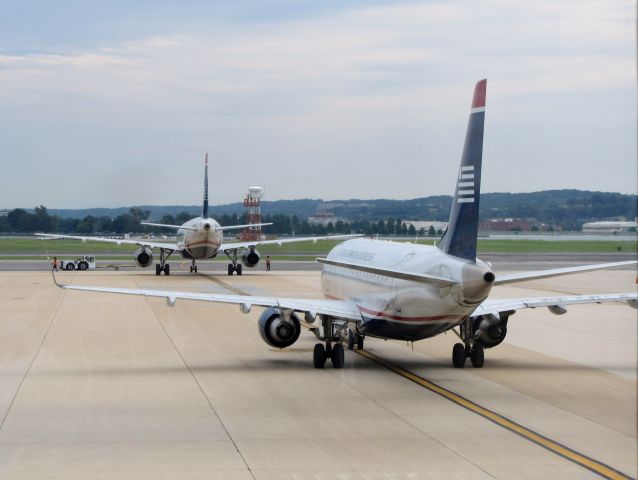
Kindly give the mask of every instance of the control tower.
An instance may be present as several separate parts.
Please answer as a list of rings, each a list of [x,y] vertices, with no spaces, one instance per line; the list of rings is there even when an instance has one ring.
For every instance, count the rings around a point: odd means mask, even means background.
[[[246,208],[247,220],[247,224],[260,224],[262,220],[260,207],[260,203],[265,193],[264,187],[250,186],[244,200],[244,207]],[[252,226],[242,230],[240,237],[241,241],[257,241],[262,239],[261,226]]]

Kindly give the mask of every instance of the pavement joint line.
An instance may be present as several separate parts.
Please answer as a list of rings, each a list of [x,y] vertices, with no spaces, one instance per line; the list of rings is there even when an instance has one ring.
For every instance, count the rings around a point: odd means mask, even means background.
[[[147,304],[153,313],[157,321],[185,367],[189,373],[201,393],[208,404],[210,409],[217,419],[219,423],[241,459],[252,478],[256,478],[249,464],[225,425],[210,399],[206,394],[204,389],[178,347],[169,333],[166,327],[154,310],[153,307],[149,301],[149,297],[144,297]]]
[[[494,423],[546,449],[555,454],[595,473],[604,478],[611,479],[634,480],[630,476],[617,470],[610,466],[589,457],[538,433],[466,398],[458,394],[386,360],[366,350],[355,350],[356,353],[381,366],[409,380]]]
[[[57,317],[69,291],[66,291],[62,297],[55,311],[43,336],[35,354],[32,359],[20,382],[12,399],[0,423],[0,431],[1,431],[15,403],[16,398],[19,394],[23,384],[26,378],[29,374],[35,362],[38,357],[55,320]]]
[[[213,282],[239,295],[246,296],[250,295],[246,292],[242,290],[232,286],[216,277],[215,275],[203,274],[201,275]]]

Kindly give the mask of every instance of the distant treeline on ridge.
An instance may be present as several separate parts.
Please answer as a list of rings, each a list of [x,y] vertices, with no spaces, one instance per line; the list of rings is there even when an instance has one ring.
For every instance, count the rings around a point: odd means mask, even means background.
[[[432,196],[408,200],[341,200],[327,201],[310,199],[269,201],[262,201],[263,222],[273,222],[271,227],[264,228],[264,233],[283,234],[315,234],[357,232],[371,234],[416,234],[402,222],[414,220],[447,221],[452,200],[450,196]],[[487,193],[481,195],[480,220],[503,218],[532,219],[539,223],[559,226],[564,230],[579,230],[584,222],[622,217],[632,221],[637,215],[638,196],[616,193],[569,190],[553,190],[530,193]],[[36,231],[93,234],[99,233],[158,232],[167,230],[139,226],[139,222],[147,219],[161,223],[178,224],[201,214],[201,206],[135,206],[137,207],[49,210],[42,206],[32,209],[15,209],[0,217],[0,233],[27,233]],[[246,223],[244,205],[239,203],[211,206],[209,214],[223,225]],[[328,225],[311,224],[306,220],[318,211],[335,215],[336,221]]]

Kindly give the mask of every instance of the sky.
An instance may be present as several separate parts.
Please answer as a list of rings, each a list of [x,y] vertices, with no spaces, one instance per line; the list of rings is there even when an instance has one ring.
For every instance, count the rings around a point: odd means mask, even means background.
[[[296,0],[225,2],[203,1],[75,1],[24,0],[0,3],[0,208],[32,207],[71,208],[201,203],[204,152],[210,154],[210,204],[241,201],[249,185],[264,186],[267,200],[306,198],[339,199],[410,198],[453,193],[474,85],[481,78],[488,78],[482,192],[522,192],[568,188],[636,193],[636,6],[627,0],[524,0],[384,2],[336,1],[307,2]]]

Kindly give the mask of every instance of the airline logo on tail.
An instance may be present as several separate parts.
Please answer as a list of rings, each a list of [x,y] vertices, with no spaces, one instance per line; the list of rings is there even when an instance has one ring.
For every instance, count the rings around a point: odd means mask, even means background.
[[[457,203],[474,203],[474,165],[462,166],[459,171],[457,187]]]

